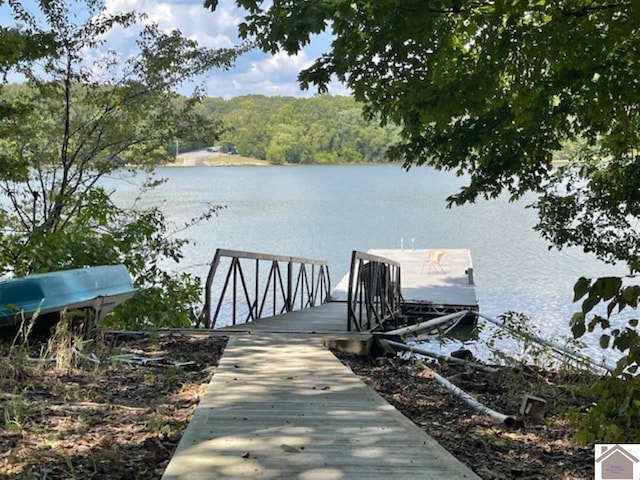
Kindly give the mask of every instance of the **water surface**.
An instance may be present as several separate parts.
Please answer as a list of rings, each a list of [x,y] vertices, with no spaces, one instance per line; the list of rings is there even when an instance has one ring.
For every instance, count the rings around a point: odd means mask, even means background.
[[[222,248],[323,259],[329,262],[333,286],[347,272],[352,250],[393,248],[470,248],[472,256],[480,308],[486,314],[496,316],[506,311],[524,312],[550,337],[569,334],[568,319],[577,308],[572,302],[572,287],[579,276],[623,274],[623,270],[604,265],[576,249],[552,250],[532,229],[536,219],[534,210],[526,208],[531,199],[510,203],[503,198],[450,209],[446,209],[446,197],[454,193],[465,181],[452,174],[425,168],[414,168],[408,172],[396,165],[354,166],[238,167],[171,167],[159,169],[159,175],[168,179],[167,183],[143,199],[148,204],[159,204],[171,220],[179,224],[195,216],[210,204],[226,205],[218,216],[185,232],[196,244],[185,249],[186,257],[180,267],[204,278],[216,248]],[[114,180],[108,182],[115,188],[120,201],[127,202],[135,195],[134,185]]]

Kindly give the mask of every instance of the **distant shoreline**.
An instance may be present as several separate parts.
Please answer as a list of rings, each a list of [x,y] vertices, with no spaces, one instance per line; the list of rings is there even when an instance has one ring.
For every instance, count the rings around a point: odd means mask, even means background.
[[[230,155],[218,153],[214,153],[203,151],[198,151],[194,152],[188,152],[177,156],[174,162],[165,164],[165,166],[172,167],[207,166],[272,166],[268,162],[254,158],[237,155]]]
[[[252,157],[247,157],[239,155],[231,155],[220,153],[213,153],[201,150],[178,155],[174,162],[162,165],[168,167],[183,167],[204,166],[219,167],[242,166],[274,167],[281,166],[279,167],[295,166],[300,164],[272,164],[264,160],[260,160]],[[336,163],[330,165],[372,165],[367,163],[346,163],[340,164]],[[306,164],[307,165],[326,165],[319,163]],[[395,162],[382,162],[385,164],[392,164]]]

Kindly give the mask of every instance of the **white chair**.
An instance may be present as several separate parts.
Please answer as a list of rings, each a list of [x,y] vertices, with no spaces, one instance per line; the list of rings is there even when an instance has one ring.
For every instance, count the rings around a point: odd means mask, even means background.
[[[444,274],[444,270],[441,264],[441,261],[446,252],[443,250],[437,249],[439,250],[428,250],[426,260],[422,268],[422,273],[427,266],[427,273],[429,273],[433,270],[434,271],[439,271]]]

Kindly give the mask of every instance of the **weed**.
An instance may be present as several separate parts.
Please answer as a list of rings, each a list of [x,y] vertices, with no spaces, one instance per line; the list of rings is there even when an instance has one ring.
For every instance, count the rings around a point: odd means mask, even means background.
[[[154,326],[152,326],[146,330],[147,337],[150,344],[156,348],[159,346],[159,335],[158,328]]]
[[[74,480],[78,478],[76,474],[75,468],[73,464],[72,459],[69,455],[64,455],[64,460],[68,470],[67,475],[68,473],[68,478],[70,478]]]
[[[47,343],[47,355],[55,358],[57,368],[63,370],[67,370],[71,368],[73,360],[72,348],[77,342],[75,337],[72,332],[71,319],[67,311],[60,313],[60,319],[55,328]]]
[[[27,410],[24,396],[20,394],[4,394],[1,406],[4,428],[9,431],[21,431],[24,427],[25,423],[27,420]]]
[[[486,344],[491,353],[493,361],[500,365],[515,367],[533,366],[539,370],[558,372],[562,371],[573,372],[593,372],[592,368],[589,363],[579,352],[585,348],[584,343],[576,340],[566,340],[562,350],[545,341],[539,329],[531,324],[529,317],[524,314],[515,312],[508,312],[498,318],[503,322],[504,328],[498,327],[487,333]]]

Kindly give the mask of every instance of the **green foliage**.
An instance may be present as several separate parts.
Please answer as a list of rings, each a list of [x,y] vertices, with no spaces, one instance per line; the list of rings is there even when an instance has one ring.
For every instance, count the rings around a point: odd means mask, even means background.
[[[579,427],[575,438],[584,443],[602,442],[607,443],[634,443],[640,441],[640,377],[637,376],[640,365],[640,338],[638,334],[638,318],[623,319],[614,317],[628,307],[637,309],[640,293],[640,285],[626,285],[620,277],[604,277],[593,280],[582,277],[574,285],[574,301],[581,301],[581,311],[575,313],[571,319],[571,328],[575,338],[580,338],[587,332],[601,331],[599,342],[601,349],[615,349],[621,354],[612,376],[601,378],[593,387],[600,400],[583,415],[575,415],[574,420]],[[601,309],[606,305],[604,313],[592,313]]]
[[[530,318],[525,314],[517,312],[508,312],[498,317],[504,326],[496,328],[488,324],[480,324],[477,328],[481,330],[486,328],[490,332],[487,337],[486,344],[493,356],[495,363],[513,367],[533,366],[541,370],[558,372],[575,371],[590,372],[592,367],[581,358],[579,352],[585,346],[576,340],[567,340],[563,346],[565,353],[551,346],[551,342],[545,338],[542,331],[532,323]],[[552,343],[561,344],[556,339]]]
[[[164,268],[168,259],[178,264],[182,258],[181,249],[188,241],[174,237],[175,232],[190,228],[193,224],[210,219],[221,207],[212,205],[208,210],[181,226],[169,226],[163,213],[156,207],[144,211],[132,210],[126,213],[120,211],[120,217],[124,218],[121,229],[112,232],[110,239],[115,242],[115,250],[119,252],[121,261],[132,271],[138,273],[135,279],[135,286],[140,290],[134,297],[116,309],[104,322],[105,326],[113,328],[140,329],[151,329],[159,327],[176,328],[188,328],[194,325],[194,306],[201,298],[201,288],[199,279],[187,273],[170,273]]]
[[[345,163],[365,163],[386,161],[385,151],[397,138],[397,128],[391,126],[379,127],[372,121],[363,118],[356,102],[350,97],[317,96],[313,98],[269,97],[250,95],[226,100],[211,98],[204,99],[203,104],[211,117],[220,117],[229,128],[222,134],[220,142],[234,145],[239,154],[264,160],[274,164]]]
[[[639,322],[637,318],[628,319],[624,327],[621,320],[612,321],[612,315],[619,313],[627,307],[637,308],[640,291],[640,285],[625,286],[620,278],[614,277],[605,278],[599,278],[594,281],[584,278],[579,279],[574,288],[576,301],[582,300],[582,306],[581,311],[574,314],[571,320],[571,327],[575,338],[577,338],[600,327],[603,332],[600,338],[600,345],[603,349],[610,348],[616,349],[623,354],[617,364],[615,375],[636,374],[640,365],[640,340],[637,329]],[[589,319],[588,315],[602,302],[608,302],[606,308],[606,314],[595,314]]]
[[[0,26],[0,72],[3,76],[13,70],[20,70],[26,68],[34,61],[46,56],[55,55],[55,37],[49,33],[45,32],[33,32],[25,31],[15,27],[10,27]]]
[[[597,404],[589,409],[585,415],[573,415],[574,420],[580,426],[575,435],[577,441],[588,444],[599,443],[638,443],[640,439],[640,378],[634,377],[623,379],[608,377],[595,383],[592,388],[599,400]]]
[[[24,428],[25,424],[28,420],[24,396],[21,394],[12,394],[6,395],[8,398],[1,404],[2,408],[1,408],[3,423],[3,428],[8,431],[20,431]]]
[[[303,87],[314,85],[324,92],[333,75],[348,85],[367,112],[401,126],[401,140],[390,152],[410,165],[422,163],[469,174],[470,184],[449,200],[454,203],[472,200],[479,196],[497,196],[504,188],[516,197],[530,189],[538,190],[551,169],[552,155],[565,140],[582,136],[592,141],[599,137],[610,150],[627,151],[637,140],[636,115],[640,13],[636,2],[578,0],[570,3],[532,0],[516,2],[478,2],[467,0],[429,2],[399,0],[383,2],[295,2],[275,1],[265,6],[258,0],[236,0],[236,4],[248,12],[239,29],[242,38],[255,38],[262,50],[273,53],[282,50],[293,55],[310,42],[313,35],[330,29],[335,37],[330,49],[299,75]],[[207,0],[205,5],[215,10],[218,1]]]
[[[156,207],[145,210],[117,207],[99,181],[105,176],[147,170],[170,159],[172,154],[166,150],[167,139],[210,142],[218,138],[223,130],[220,122],[204,116],[197,89],[192,98],[181,97],[174,93],[177,87],[210,68],[228,68],[241,50],[206,50],[177,32],[162,32],[153,24],[140,22],[143,18],[134,12],[109,14],[101,1],[91,0],[85,2],[59,0],[34,4],[41,11],[33,12],[17,2],[10,3],[16,21],[32,34],[55,38],[55,50],[42,59],[37,69],[22,68],[26,83],[19,85],[5,85],[0,92],[0,104],[10,106],[11,114],[0,118],[0,215],[3,227],[0,233],[0,271],[11,271],[18,275],[92,265],[123,263],[129,268],[139,292],[131,302],[132,310],[122,309],[110,319],[111,324],[126,327],[188,325],[188,314],[194,303],[197,280],[188,275],[172,276],[163,269],[166,261],[179,262],[184,241],[173,237],[176,232]],[[105,49],[104,38],[116,27],[137,36],[138,50],[123,60],[117,52]],[[217,211],[214,206],[193,221],[205,220]],[[83,11],[82,16],[70,16],[67,11]],[[167,316],[166,310],[174,311],[176,315]],[[143,188],[150,188],[157,184],[152,182]]]

